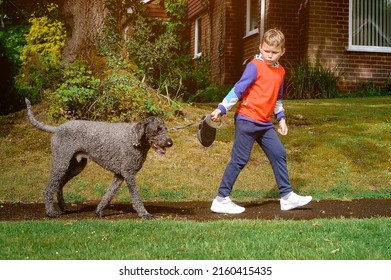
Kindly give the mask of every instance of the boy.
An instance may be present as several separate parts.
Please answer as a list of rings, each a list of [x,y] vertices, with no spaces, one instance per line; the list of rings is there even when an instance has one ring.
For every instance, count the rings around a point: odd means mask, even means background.
[[[293,192],[289,179],[286,161],[286,151],[278,137],[271,119],[273,112],[278,122],[278,131],[282,136],[288,133],[283,106],[281,101],[283,90],[285,72],[284,68],[280,65],[279,60],[285,52],[285,36],[279,29],[270,29],[264,34],[259,48],[261,52],[246,67],[242,76],[224,99],[211,114],[212,120],[217,121],[241,99],[235,115],[235,137],[231,155],[231,159],[226,168],[216,198],[212,201],[211,211],[216,213],[237,214],[244,212],[245,208],[233,203],[229,197],[235,182],[240,172],[248,162],[253,145],[255,141],[260,145],[270,161],[280,194],[280,204],[281,210],[289,210],[306,205],[312,200],[312,196],[300,196]]]

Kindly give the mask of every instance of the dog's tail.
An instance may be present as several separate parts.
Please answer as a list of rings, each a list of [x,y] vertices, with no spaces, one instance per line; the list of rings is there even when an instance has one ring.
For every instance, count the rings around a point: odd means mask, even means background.
[[[35,119],[32,109],[30,101],[26,98],[25,97],[25,102],[27,106],[28,114],[28,118],[31,124],[37,128],[44,131],[53,133],[54,132],[56,131],[57,127],[44,124]]]

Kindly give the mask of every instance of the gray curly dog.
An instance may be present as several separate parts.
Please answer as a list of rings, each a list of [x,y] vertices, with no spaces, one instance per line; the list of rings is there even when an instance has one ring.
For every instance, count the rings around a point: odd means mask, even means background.
[[[54,210],[53,196],[56,192],[58,205],[62,212],[67,212],[63,194],[63,188],[66,183],[81,172],[85,168],[88,158],[104,168],[114,173],[114,177],[108,189],[96,209],[97,216],[102,217],[104,209],[110,202],[124,180],[128,185],[133,207],[139,217],[152,220],[153,216],[145,209],[136,184],[136,173],[141,169],[151,146],[159,153],[163,155],[166,151],[166,147],[170,147],[174,144],[167,134],[167,129],[162,119],[158,117],[149,117],[140,122],[130,123],[111,123],[77,120],[67,122],[57,127],[44,124],[35,119],[29,100],[25,99],[28,111],[28,118],[32,125],[41,130],[52,133],[51,144],[51,169],[49,181],[44,191],[45,207],[47,216],[55,218],[61,215]]]

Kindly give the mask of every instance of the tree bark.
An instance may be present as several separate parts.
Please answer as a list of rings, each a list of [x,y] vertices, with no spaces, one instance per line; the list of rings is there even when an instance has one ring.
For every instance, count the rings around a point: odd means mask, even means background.
[[[96,39],[96,34],[102,31],[108,11],[105,6],[105,0],[64,0],[61,11],[65,19],[65,23],[67,31],[67,38],[65,46],[63,50],[62,57],[63,61],[73,62],[77,59],[88,59],[97,55]]]

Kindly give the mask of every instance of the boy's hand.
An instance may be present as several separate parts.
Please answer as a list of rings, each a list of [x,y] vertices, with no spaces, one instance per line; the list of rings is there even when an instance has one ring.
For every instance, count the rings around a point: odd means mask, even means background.
[[[278,126],[278,132],[282,135],[287,135],[288,131],[288,129],[285,118],[283,118],[279,121]]]
[[[216,109],[211,113],[211,117],[212,121],[219,121],[221,117],[222,114],[220,113],[222,113],[220,109]]]

